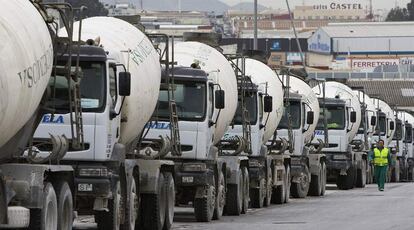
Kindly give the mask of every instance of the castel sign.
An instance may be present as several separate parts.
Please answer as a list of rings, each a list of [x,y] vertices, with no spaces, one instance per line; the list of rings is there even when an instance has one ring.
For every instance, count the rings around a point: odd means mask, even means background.
[[[356,3],[341,3],[331,2],[333,3],[325,4],[321,4],[313,5],[313,9],[316,10],[363,10],[362,4]]]

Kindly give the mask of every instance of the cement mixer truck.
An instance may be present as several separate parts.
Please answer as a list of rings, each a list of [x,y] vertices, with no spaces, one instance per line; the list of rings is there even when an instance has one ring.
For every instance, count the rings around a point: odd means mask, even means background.
[[[71,28],[73,9],[69,4],[42,4],[38,1],[17,0],[15,1],[1,1],[2,6],[0,10],[0,41],[2,45],[0,52],[0,99],[0,166],[0,228],[60,229],[71,229],[73,217],[73,195],[74,171],[72,167],[64,165],[59,162],[66,153],[69,146],[68,137],[72,140],[71,148],[80,149],[84,144],[82,138],[82,128],[77,122],[81,117],[78,101],[79,97],[78,92],[79,75],[82,71],[69,61],[55,65],[57,56],[73,53],[73,45],[72,34],[78,34],[71,29],[67,32],[72,36],[64,37],[56,35],[56,20],[48,15],[49,11],[57,12],[63,22],[63,27]],[[74,128],[66,136],[50,134],[44,137],[51,142],[51,150],[46,158],[40,159],[34,151],[32,136],[43,115],[56,109],[47,101],[56,97],[56,89],[66,85],[65,90],[61,92],[65,95],[71,94],[68,105],[72,112],[71,118],[66,121]],[[27,148],[30,155],[24,154]],[[74,63],[79,58],[72,58]]]
[[[359,97],[361,105],[362,117],[361,123],[356,136],[354,139],[354,143],[360,151],[363,151],[367,153],[372,149],[373,140],[373,136],[375,132],[377,123],[377,109],[375,103],[375,99],[371,98],[365,93],[363,89],[355,90],[354,89],[354,93]],[[365,184],[373,183],[374,169],[373,165],[369,164],[370,163],[367,160],[361,161],[362,164],[359,170],[357,170],[357,178],[359,178],[356,183],[356,187],[365,187]]]
[[[278,140],[280,144],[274,146],[272,151],[279,152],[277,154],[290,155],[291,159],[291,177],[290,175],[291,184],[290,191],[292,196],[296,198],[303,198],[308,195],[321,196],[325,195],[326,175],[326,170],[325,155],[311,143],[314,138],[314,132],[318,121],[320,109],[318,99],[310,86],[304,81],[296,77],[288,75],[279,75],[280,79],[284,84],[285,88],[285,111],[277,131],[277,137],[273,137]],[[317,142],[320,146],[324,141],[323,134]]]
[[[162,159],[171,149],[170,142],[165,137],[157,138],[159,149],[142,155],[137,147],[146,124],[151,118],[156,106],[160,90],[161,74],[160,56],[147,36],[130,24],[119,19],[107,17],[92,17],[83,21],[81,38],[86,44],[80,46],[80,65],[83,71],[81,86],[83,121],[87,148],[81,151],[71,150],[61,162],[73,166],[75,171],[76,205],[74,209],[81,214],[94,214],[98,229],[133,229],[137,227],[144,229],[170,229],[174,214],[174,162]],[[35,143],[40,143],[50,133],[62,133],[67,135],[70,131],[69,116],[65,106],[67,98],[61,97],[54,101],[58,111],[53,118],[49,115],[44,116],[42,123],[35,133]],[[74,24],[75,29],[80,28],[80,22]],[[45,151],[44,147],[38,146],[39,152]],[[163,63],[170,63],[165,58]]]
[[[325,83],[325,116],[320,116],[320,125],[326,118],[328,131],[329,141],[321,151],[326,154],[327,164],[327,174],[328,180],[335,181],[339,189],[350,189],[354,187],[357,180],[363,180],[363,178],[357,178],[357,171],[362,169],[363,164],[367,159],[367,153],[360,150],[353,141],[359,129],[361,121],[361,105],[358,96],[347,86],[339,82],[334,82],[330,81]],[[319,125],[315,133],[317,138],[324,134]],[[315,92],[319,91],[318,87],[314,87]],[[364,175],[361,172],[360,176]]]
[[[394,136],[391,142],[388,146],[395,155],[393,155],[393,162],[390,166],[390,182],[398,182],[401,180],[411,180],[409,176],[410,172],[409,158],[412,157],[413,151],[412,138],[413,140],[412,133],[413,125],[412,123],[414,119],[412,115],[404,111],[396,111],[395,132]]]
[[[289,179],[290,172],[289,157],[281,157],[275,154],[270,155],[266,145],[267,142],[274,133],[281,118],[283,113],[283,92],[282,85],[274,71],[265,64],[257,60],[246,58],[243,63],[243,59],[239,59],[239,68],[245,68],[245,75],[250,78],[255,87],[250,88],[251,91],[246,100],[246,108],[250,119],[251,131],[251,154],[248,155],[249,159],[248,176],[249,174],[249,189],[250,205],[254,208],[260,208],[264,206],[269,206],[272,201],[275,203],[284,203],[288,196]],[[241,109],[237,109],[234,125],[230,127],[226,134],[228,137],[243,136],[242,116]]]
[[[175,80],[174,92],[176,99],[182,157],[167,155],[168,159],[174,160],[175,164],[176,198],[176,204],[181,205],[193,204],[196,220],[205,222],[220,218],[224,211],[224,206],[228,205],[226,195],[228,181],[233,177],[235,181],[245,181],[245,177],[238,177],[230,172],[232,168],[226,164],[225,160],[219,157],[219,151],[223,149],[217,147],[231,123],[236,112],[238,96],[237,81],[234,69],[224,55],[214,48],[199,42],[184,42],[175,44],[173,56],[177,64],[173,72]],[[166,95],[161,95],[158,102],[160,108],[158,113],[159,121],[148,128],[146,138],[154,138],[160,135],[169,135],[170,122],[165,120],[165,113],[168,109],[166,102]],[[239,165],[233,165],[233,168],[248,167],[247,157],[245,155]]]

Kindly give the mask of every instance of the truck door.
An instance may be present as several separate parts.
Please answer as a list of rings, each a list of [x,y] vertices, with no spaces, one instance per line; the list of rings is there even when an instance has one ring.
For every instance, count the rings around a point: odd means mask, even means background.
[[[117,74],[118,76],[117,68],[115,64],[116,63],[109,63],[108,73],[109,83],[109,93],[108,98],[111,110],[114,112],[119,113],[121,108],[122,99],[118,94],[118,81]],[[110,113],[109,122],[109,126],[108,139],[107,144],[108,142],[108,149],[112,150],[114,146],[114,144],[118,141],[120,134],[120,129],[121,115],[112,118]]]

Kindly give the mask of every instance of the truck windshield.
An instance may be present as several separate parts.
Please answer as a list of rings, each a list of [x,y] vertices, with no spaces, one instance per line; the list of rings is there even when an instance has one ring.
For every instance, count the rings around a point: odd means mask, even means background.
[[[200,121],[204,120],[205,116],[206,106],[206,83],[195,82],[191,82],[175,81],[174,93],[178,116],[180,120],[195,121]],[[155,116],[161,119],[169,119],[169,113],[168,91],[162,90],[159,95],[158,104],[157,110],[155,112]]]
[[[379,119],[379,130],[376,130],[375,135],[379,136],[378,135],[380,134],[381,136],[385,135],[386,131],[386,122],[387,124],[386,117],[384,116],[380,116]]]
[[[408,143],[412,143],[412,129],[411,125],[407,125],[405,129],[405,134],[406,132],[405,138],[405,142]]]
[[[257,101],[256,94],[251,95],[253,96],[249,96],[245,98],[246,105],[250,122],[251,125],[255,125],[257,121]],[[242,123],[242,116],[241,109],[240,105],[238,105],[234,119],[234,124],[237,125],[241,125]]]
[[[101,62],[82,62],[81,60],[80,65],[81,71],[82,73],[80,85],[81,97],[81,101],[82,111],[88,112],[92,112],[103,111],[105,102],[105,63]],[[65,113],[69,112],[69,105],[68,82],[65,76],[56,76],[56,81],[54,77],[50,79],[49,84],[51,87],[51,98],[46,105],[51,108],[55,108],[58,113]]]
[[[327,128],[333,130],[340,130],[345,129],[345,110],[344,106],[333,106],[327,105],[325,111],[327,123]],[[323,130],[324,128],[324,119],[323,108],[321,108],[320,113],[319,122],[318,120],[317,130]]]
[[[279,124],[278,129],[288,129],[288,113],[290,110],[291,118],[292,129],[299,129],[301,125],[301,111],[300,102],[294,101],[296,102],[290,102],[290,108],[289,110],[285,108],[283,115]]]
[[[393,140],[401,140],[402,138],[402,125],[401,121],[397,121],[396,124],[396,128],[395,133],[393,137]]]

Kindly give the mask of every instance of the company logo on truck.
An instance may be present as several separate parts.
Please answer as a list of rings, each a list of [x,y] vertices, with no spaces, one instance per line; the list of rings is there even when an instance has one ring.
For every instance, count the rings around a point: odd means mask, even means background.
[[[324,135],[324,130],[315,130],[314,134],[315,132],[315,135]]]
[[[57,116],[53,116],[53,117],[50,115],[44,115],[42,121],[42,123],[49,123],[58,124],[62,124],[64,123],[64,119],[62,115]]]
[[[27,85],[28,88],[30,88],[37,84],[37,83],[41,78],[46,77],[46,76],[51,68],[53,63],[53,48],[49,46],[49,49],[38,59],[32,64],[17,74],[19,77],[23,85]]]
[[[132,60],[139,66],[141,64],[150,56],[154,49],[151,43],[145,38],[131,51]]]
[[[149,129],[147,128],[156,129],[170,129],[171,127],[170,123],[157,122],[153,122],[151,123],[147,123],[147,125],[145,127],[145,128]]]

